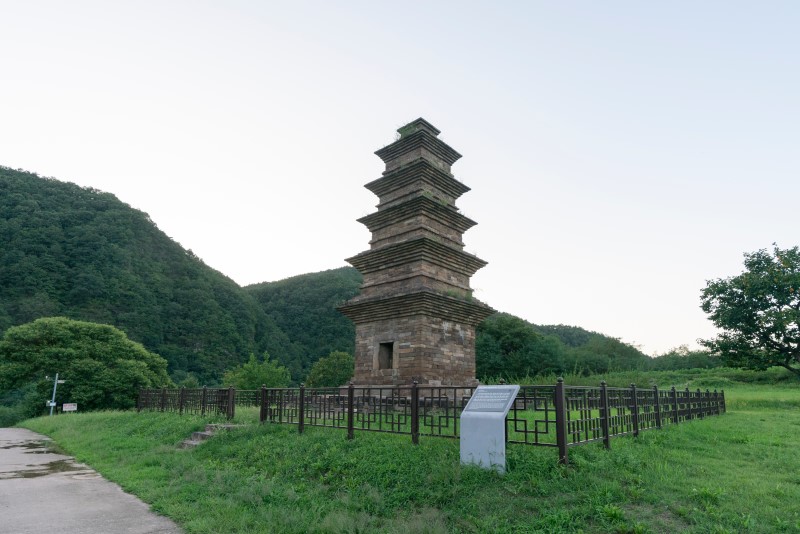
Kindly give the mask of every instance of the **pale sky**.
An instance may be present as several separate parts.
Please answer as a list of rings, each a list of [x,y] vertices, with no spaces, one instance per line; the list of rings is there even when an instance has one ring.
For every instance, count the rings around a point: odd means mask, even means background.
[[[378,199],[362,186],[380,176],[384,165],[372,152],[393,141],[396,128],[422,116],[441,130],[440,138],[464,155],[453,167],[454,176],[472,188],[457,205],[479,224],[464,235],[466,249],[490,263],[471,279],[478,299],[537,324],[572,324],[618,337],[652,355],[715,333],[699,306],[699,295],[707,280],[741,273],[744,251],[800,245],[800,161],[800,3],[792,1],[561,2],[317,1],[0,1],[0,164],[104,190],[148,214],[166,234],[242,285],[344,266],[344,259],[368,248],[369,233],[356,219],[373,211]]]

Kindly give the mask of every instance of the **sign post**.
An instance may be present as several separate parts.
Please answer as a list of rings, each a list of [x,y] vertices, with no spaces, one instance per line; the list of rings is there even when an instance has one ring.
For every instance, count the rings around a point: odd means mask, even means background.
[[[519,385],[499,385],[495,386],[478,386],[461,414],[460,460],[462,464],[472,464],[504,473],[506,465],[505,445],[506,435],[506,415],[513,405],[520,387]]]
[[[59,381],[58,378],[59,374],[57,373],[56,373],[54,381],[54,386],[53,388],[52,397],[49,403],[50,410],[50,414],[48,415],[52,416],[53,414],[54,407],[56,406],[55,399],[56,394],[57,386],[60,383],[64,383],[64,381]]]

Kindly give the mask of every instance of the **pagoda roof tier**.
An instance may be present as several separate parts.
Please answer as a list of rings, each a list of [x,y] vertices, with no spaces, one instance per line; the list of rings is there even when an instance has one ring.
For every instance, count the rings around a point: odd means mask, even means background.
[[[381,298],[375,298],[359,301],[351,301],[337,308],[342,313],[348,317],[356,324],[367,323],[412,316],[426,316],[442,318],[452,321],[475,326],[496,311],[484,303],[473,300],[465,300],[430,291],[422,291]]]
[[[458,273],[471,277],[476,271],[485,266],[487,262],[473,255],[458,249],[444,245],[426,237],[423,237],[366,251],[345,260],[363,274],[421,261],[437,265]]]
[[[390,172],[379,178],[365,185],[365,187],[379,197],[383,197],[394,191],[408,186],[419,180],[429,184],[456,199],[471,189],[456,179],[450,174],[439,169],[423,158],[419,158]]]
[[[372,232],[386,227],[421,215],[426,216],[448,227],[462,233],[478,223],[458,212],[456,208],[436,201],[424,195],[420,195],[405,202],[383,209],[361,218],[357,220],[365,225]]]
[[[439,131],[422,119],[417,120],[397,130],[401,135],[400,139],[375,152],[384,162],[389,167],[396,160],[407,154],[419,151],[421,153],[427,152],[444,162],[448,167],[461,158],[460,154],[451,147],[436,137]]]

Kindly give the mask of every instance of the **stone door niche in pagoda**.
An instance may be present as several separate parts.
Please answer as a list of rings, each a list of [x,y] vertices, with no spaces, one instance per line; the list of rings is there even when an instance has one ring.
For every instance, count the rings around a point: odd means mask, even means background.
[[[471,297],[470,277],[487,262],[463,251],[462,234],[476,223],[459,212],[454,202],[470,189],[451,175],[451,165],[462,156],[438,138],[439,130],[421,118],[399,128],[400,139],[376,152],[386,165],[384,175],[364,186],[379,197],[377,211],[358,220],[373,233],[369,249],[347,260],[364,276],[360,294],[337,309],[353,321],[356,329],[354,382],[359,385],[394,385],[409,384],[414,380],[427,385],[475,385],[475,327],[495,310]]]

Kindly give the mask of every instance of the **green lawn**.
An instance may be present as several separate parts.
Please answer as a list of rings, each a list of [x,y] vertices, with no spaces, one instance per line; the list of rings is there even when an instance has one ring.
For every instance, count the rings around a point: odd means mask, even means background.
[[[638,438],[614,438],[610,452],[595,444],[570,449],[570,467],[558,466],[556,449],[508,445],[508,473],[504,476],[459,464],[459,445],[457,440],[422,437],[417,447],[405,436],[358,432],[354,441],[347,441],[343,430],[309,428],[300,436],[294,426],[256,425],[220,434],[194,450],[179,450],[176,445],[206,421],[198,417],[156,413],[108,412],[34,419],[22,425],[53,437],[61,448],[92,466],[192,532],[760,532],[800,532],[800,387],[727,384],[728,414],[645,432]]]

